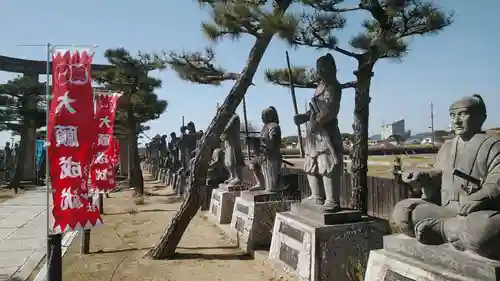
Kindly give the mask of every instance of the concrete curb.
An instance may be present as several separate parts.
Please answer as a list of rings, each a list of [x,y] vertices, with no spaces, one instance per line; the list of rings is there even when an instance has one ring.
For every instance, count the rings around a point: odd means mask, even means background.
[[[72,231],[74,232],[69,232],[65,233],[62,239],[61,245],[61,249],[62,251],[61,253],[63,257],[64,255],[71,245],[72,242],[77,235],[79,231]],[[47,267],[46,263],[45,263],[36,276],[34,280],[35,281],[47,281]],[[45,252],[42,258],[47,254]]]

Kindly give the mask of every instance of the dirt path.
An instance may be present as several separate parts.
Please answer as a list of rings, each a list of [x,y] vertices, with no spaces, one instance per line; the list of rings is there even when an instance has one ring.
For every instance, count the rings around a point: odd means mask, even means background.
[[[290,280],[285,277],[278,276],[269,268],[245,255],[215,226],[198,216],[194,218],[183,237],[178,249],[178,258],[171,260],[156,261],[143,258],[144,254],[157,242],[180,205],[180,201],[166,189],[153,182],[146,182],[146,188],[160,195],[147,197],[144,205],[134,205],[131,191],[127,191],[111,194],[112,198],[105,199],[105,213],[104,218],[105,226],[91,230],[91,254],[83,256],[79,255],[79,248],[80,238],[75,240],[63,259],[63,281],[74,281],[102,280],[111,281],[158,281],[162,280],[183,281],[189,280],[206,281],[219,280],[234,281]]]

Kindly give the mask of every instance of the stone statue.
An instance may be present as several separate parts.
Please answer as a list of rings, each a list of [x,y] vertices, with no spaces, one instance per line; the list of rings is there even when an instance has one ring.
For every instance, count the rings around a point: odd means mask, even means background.
[[[178,140],[176,146],[178,150],[178,154],[179,158],[178,159],[184,171],[187,171],[189,167],[189,163],[190,159],[189,155],[187,152],[187,136],[186,132],[187,128],[186,126],[182,126],[180,129],[181,135]]]
[[[14,145],[14,149],[15,157],[14,161],[17,165],[18,161],[20,161],[19,156],[19,143],[15,143]]]
[[[341,89],[337,80],[336,75],[337,71],[335,61],[331,53],[321,57],[317,61],[317,71],[320,78],[320,82],[309,104],[309,110],[305,113],[294,116],[294,121],[296,125],[306,123],[306,135],[304,139],[305,149],[305,158],[304,169],[307,174],[308,181],[311,189],[311,196],[304,201],[307,202],[314,202],[319,205],[323,205],[321,209],[325,212],[335,212],[340,210],[339,198],[340,188],[342,181],[343,159],[342,152],[343,148],[342,143],[342,138],[339,130],[337,117],[340,108],[341,94]]]
[[[167,140],[166,142],[167,135],[162,135],[160,141],[159,146],[159,150],[161,167],[164,168],[166,167],[166,160],[168,152],[167,147]]]
[[[230,186],[234,186],[242,184],[242,177],[243,169],[245,166],[244,156],[243,155],[241,146],[240,129],[240,119],[237,114],[233,114],[225,128],[222,136],[224,140],[225,152],[225,165],[229,173],[229,178],[224,183]]]
[[[257,183],[254,187],[250,188],[250,191],[262,190],[273,191],[277,191],[281,189],[279,185],[282,158],[280,149],[281,147],[281,129],[279,125],[279,121],[278,114],[275,108],[271,106],[263,110],[261,118],[264,125],[261,131],[261,135],[260,139],[256,144],[253,150],[257,153],[257,157],[252,162],[252,169],[254,173],[254,177],[257,179]],[[259,155],[261,151],[263,155]]]
[[[404,174],[403,181],[414,184],[419,184],[422,188],[422,199],[413,198],[400,201],[394,208],[393,219],[397,226],[407,235],[416,238],[420,243],[433,245],[449,243],[458,250],[468,250],[490,259],[500,260],[500,140],[486,134],[481,128],[487,117],[485,104],[481,96],[473,95],[461,99],[452,104],[449,111],[456,136],[442,145],[436,158],[436,165],[432,170],[422,171],[415,170]]]
[[[188,134],[187,135],[187,144],[188,152],[191,156],[192,151],[193,151],[197,148],[198,140],[201,139],[202,133],[201,135],[198,131],[197,133],[195,125],[193,122],[189,122],[187,125]]]
[[[167,145],[168,152],[169,156],[169,168],[173,170],[174,171],[177,169],[179,156],[178,155],[178,149],[176,145],[179,140],[180,139],[176,136],[175,132],[171,132],[170,135],[171,140],[170,141]]]
[[[224,150],[220,148],[217,148],[213,150],[211,162],[210,162],[207,174],[207,186],[212,186],[217,188],[220,183],[224,183],[228,179],[229,175],[225,167],[224,160]]]
[[[12,149],[10,146],[10,142],[6,142],[4,150],[5,152],[5,168],[8,169],[13,168],[14,161],[12,153]]]
[[[151,160],[152,153],[151,148],[151,143],[147,143],[146,146],[146,159]]]

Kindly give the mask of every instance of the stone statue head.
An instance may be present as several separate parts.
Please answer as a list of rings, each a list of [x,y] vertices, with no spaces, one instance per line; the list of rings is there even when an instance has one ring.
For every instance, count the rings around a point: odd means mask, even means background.
[[[170,135],[171,139],[175,139],[176,137],[176,133],[175,132],[171,132]]]
[[[167,135],[162,135],[161,137],[161,141],[164,142],[166,141],[167,137]]]
[[[181,134],[185,134],[187,129],[187,127],[186,126],[182,126],[180,129]]]
[[[8,147],[10,147],[10,142],[6,142],[5,146]]]
[[[192,122],[192,121],[188,123],[187,126],[187,130],[188,130],[190,134],[192,134],[196,133],[196,130],[194,122]]]
[[[477,133],[481,132],[482,126],[486,120],[487,116],[487,112],[485,103],[481,96],[474,94],[476,95],[468,96],[464,97],[453,103],[450,107],[450,116],[452,120],[452,127],[455,134],[459,136],[469,138],[473,136]]]
[[[271,107],[265,108],[262,112],[261,119],[264,124],[275,123],[279,124],[279,119],[277,111],[274,106],[269,106]]]
[[[327,54],[318,58],[316,64],[316,69],[318,74],[322,80],[332,77],[336,77],[337,71],[335,59],[333,57],[330,53]]]

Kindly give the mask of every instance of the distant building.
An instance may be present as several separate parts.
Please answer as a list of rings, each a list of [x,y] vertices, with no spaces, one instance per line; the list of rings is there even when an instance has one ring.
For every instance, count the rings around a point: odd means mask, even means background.
[[[382,125],[381,138],[381,140],[387,140],[390,136],[397,135],[402,137],[405,139],[411,137],[411,131],[406,131],[405,128],[405,121],[406,120],[402,119],[401,120],[393,122],[393,123]]]

